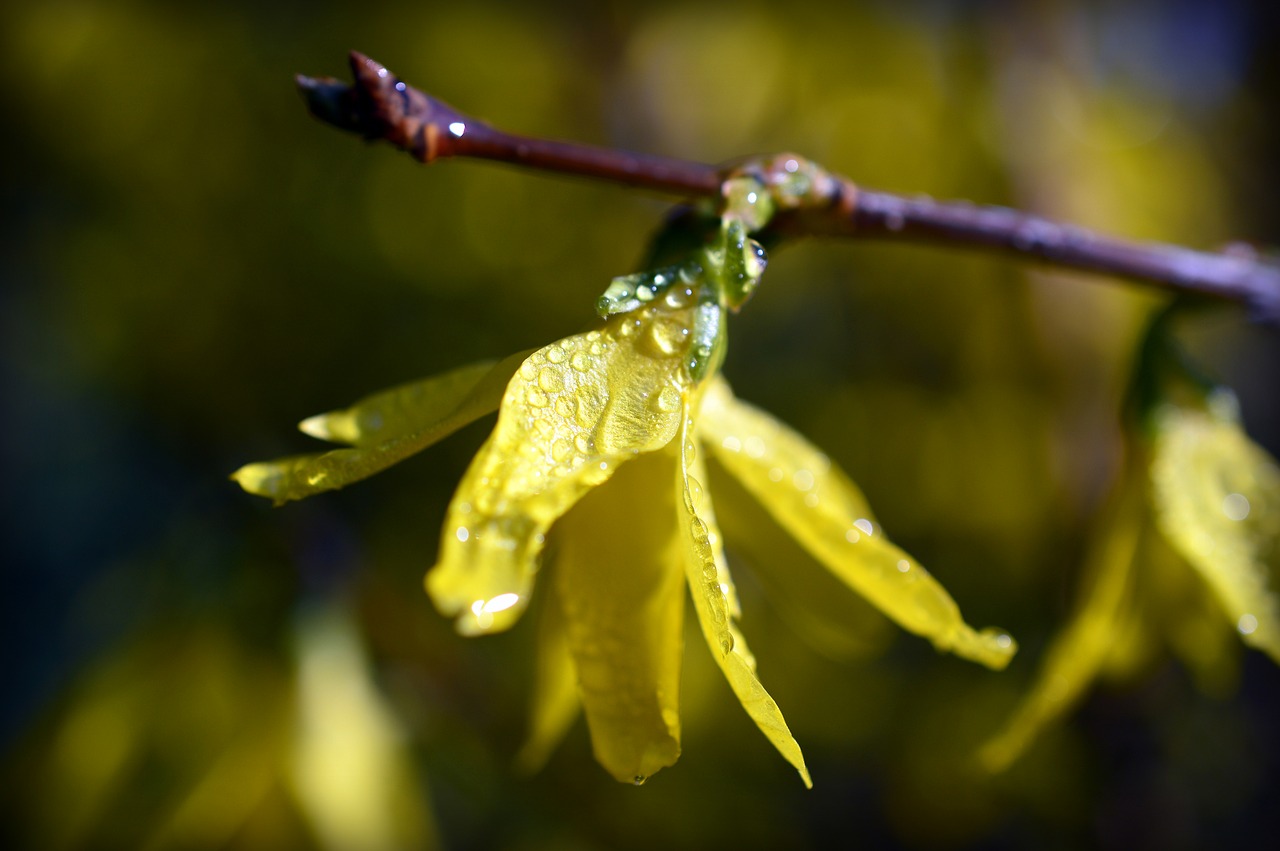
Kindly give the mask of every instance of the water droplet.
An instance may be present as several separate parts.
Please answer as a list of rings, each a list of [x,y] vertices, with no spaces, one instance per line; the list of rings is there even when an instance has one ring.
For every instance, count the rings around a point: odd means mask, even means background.
[[[1006,649],[1012,646],[1013,642],[1011,636],[1002,632],[993,639],[996,646],[1002,649]]]
[[[633,780],[635,786],[639,786],[643,785],[646,781],[647,777],[640,775],[636,775]]]
[[[690,338],[690,329],[681,322],[670,320],[657,320],[650,325],[647,341],[656,354],[667,357],[677,356],[686,349]]]
[[[464,526],[458,526],[455,533],[457,540],[464,543],[468,541],[470,537],[470,532],[468,528]]]
[[[562,438],[558,438],[552,443],[551,450],[551,456],[557,463],[565,461],[571,453],[573,448],[569,440]]]
[[[1231,520],[1236,521],[1241,521],[1247,518],[1251,509],[1251,505],[1247,497],[1239,493],[1232,493],[1223,498],[1222,509],[1223,513]]]
[[[902,573],[906,573],[910,571],[911,566],[909,562],[905,559],[900,559],[897,563],[897,570]]]
[[[576,411],[577,405],[576,400],[569,396],[561,396],[556,399],[555,407],[556,413],[561,417],[567,419],[573,416]]]
[[[591,454],[593,448],[591,439],[585,434],[579,433],[574,439],[574,445],[577,451],[585,455]]]
[[[853,525],[867,535],[872,535],[874,530],[873,523],[868,519],[864,518],[860,518],[854,521]]]
[[[708,532],[706,524],[699,518],[695,516],[690,521],[690,529],[693,537],[696,542],[706,542],[708,538]]]
[[[535,388],[529,388],[526,392],[525,397],[528,404],[532,407],[539,408],[546,407],[549,403],[548,397],[542,392]]]
[[[702,573],[704,581],[708,583],[708,587],[713,587],[720,588],[723,593],[723,589],[719,581],[719,576],[716,564],[712,561],[706,561],[702,567]]]
[[[555,434],[555,428],[549,421],[543,418],[533,420],[532,427],[539,437],[545,440],[549,439]],[[539,452],[535,447],[534,453],[535,455]]]
[[[734,645],[734,641],[731,634],[725,633],[720,636],[719,641],[720,647],[722,654],[727,655],[733,651]]]
[[[546,353],[547,360],[551,363],[556,364],[562,363],[566,357],[565,350],[558,345],[554,345],[549,348]]]
[[[599,341],[594,341],[590,344],[589,351],[590,355],[595,356],[599,356],[604,350],[602,345]]]
[[[647,286],[641,286],[636,289],[635,295],[638,301],[645,303],[651,301],[654,297],[654,290]]]
[[[690,476],[686,479],[690,497],[695,507],[700,505],[702,501],[704,492],[703,485],[695,478]],[[703,527],[705,533],[705,523]]]
[[[537,373],[536,367],[534,365],[530,360],[526,360],[520,367],[520,374],[523,379],[531,381],[536,377]]]
[[[618,336],[623,339],[628,339],[634,337],[642,327],[643,323],[640,318],[627,317],[620,321],[617,330]]]
[[[1237,627],[1238,631],[1243,635],[1249,635],[1256,631],[1258,624],[1258,620],[1256,616],[1252,614],[1247,613],[1242,615],[1238,620]]]
[[[697,448],[695,444],[692,440],[686,440],[683,446],[683,451],[687,462],[691,462],[696,458],[697,452]],[[689,480],[692,485],[697,481],[691,477]]]
[[[680,393],[674,387],[668,386],[664,386],[658,393],[654,400],[654,406],[656,410],[662,413],[673,413],[679,410],[681,401]]]
[[[560,372],[549,366],[543,368],[538,375],[538,383],[542,390],[552,393],[558,393],[564,389],[564,379]],[[563,359],[563,353],[561,353],[561,359]]]

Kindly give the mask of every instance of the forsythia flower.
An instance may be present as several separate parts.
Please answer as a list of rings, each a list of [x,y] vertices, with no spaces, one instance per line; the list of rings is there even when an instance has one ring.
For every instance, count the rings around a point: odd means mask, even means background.
[[[1167,647],[1187,664],[1202,687],[1220,688],[1233,678],[1237,645],[1231,634],[1280,662],[1280,471],[1271,457],[1244,435],[1234,394],[1222,387],[1205,396],[1182,402],[1164,401],[1153,409],[1145,439],[1135,437],[1130,465],[1087,567],[1088,587],[1070,624],[1049,648],[1037,680],[1001,733],[984,746],[980,756],[989,769],[1001,770],[1018,758],[1040,730],[1071,709],[1096,677],[1129,675]]]
[[[509,628],[526,608],[545,548],[551,595],[544,647],[542,700],[528,754],[549,748],[582,704],[598,760],[617,780],[638,782],[676,761],[680,751],[678,685],[682,651],[683,587],[688,586],[706,644],[749,716],[809,785],[804,759],[777,706],[757,678],[755,661],[736,623],[740,613],[710,497],[705,488],[707,459],[713,459],[740,482],[802,546],[838,578],[904,627],[961,656],[1001,669],[1015,651],[1011,637],[994,630],[976,631],[964,623],[952,598],[922,567],[883,536],[858,489],[825,455],[772,417],[738,400],[716,372],[724,350],[723,308],[737,306],[717,275],[727,268],[739,284],[763,268],[762,252],[739,232],[725,244],[760,259],[704,255],[703,262],[617,280],[602,299],[605,326],[498,364],[480,365],[371,397],[346,410],[309,419],[300,428],[315,436],[351,444],[349,449],[246,466],[234,475],[246,489],[282,502],[348,484],[423,447],[498,406],[498,424],[469,467],[447,512],[438,563],[425,577],[430,598],[467,635]]]

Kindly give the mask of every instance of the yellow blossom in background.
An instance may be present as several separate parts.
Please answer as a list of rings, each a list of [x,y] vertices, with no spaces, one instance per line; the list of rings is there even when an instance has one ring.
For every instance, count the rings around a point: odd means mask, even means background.
[[[1086,568],[1086,590],[1072,620],[1048,650],[1036,681],[1002,731],[984,746],[980,758],[990,770],[1004,770],[1021,755],[1041,730],[1071,710],[1097,677],[1129,678],[1167,647],[1187,665],[1202,688],[1219,692],[1235,679],[1238,650],[1232,634],[1280,663],[1280,472],[1274,459],[1244,435],[1234,394],[1220,389],[1191,402],[1162,401],[1150,414],[1148,440],[1135,439],[1130,464]]]
[[[997,669],[1005,666],[1016,648],[1010,636],[996,630],[975,631],[964,622],[954,601],[926,570],[887,540],[858,489],[825,455],[777,420],[737,399],[716,372],[725,344],[720,314],[731,302],[712,275],[646,291],[600,327],[495,365],[480,365],[370,397],[347,410],[308,419],[301,427],[310,434],[351,444],[334,452],[248,465],[234,475],[246,489],[282,502],[343,485],[402,458],[493,408],[500,408],[497,425],[464,476],[445,517],[439,561],[425,580],[436,607],[469,636],[510,628],[526,607],[538,572],[547,571],[552,599],[544,629],[533,730],[521,760],[534,766],[553,746],[582,705],[598,761],[619,781],[642,782],[680,754],[679,677],[682,650],[683,586],[688,585],[706,644],[742,705],[768,739],[810,784],[803,757],[776,704],[757,677],[755,661],[737,624],[741,614],[710,495],[704,487],[708,457],[723,467],[826,569],[906,629],[947,650]]]

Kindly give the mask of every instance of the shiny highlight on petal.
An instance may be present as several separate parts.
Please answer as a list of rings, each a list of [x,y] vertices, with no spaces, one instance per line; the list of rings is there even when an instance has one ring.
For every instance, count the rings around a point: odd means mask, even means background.
[[[1280,662],[1280,566],[1276,561],[1280,546],[1280,472],[1274,459],[1247,437],[1239,422],[1234,397],[1224,390],[1211,396],[1207,410],[1169,405],[1157,412],[1151,469],[1152,501],[1158,525],[1171,544],[1203,578],[1243,640]]]

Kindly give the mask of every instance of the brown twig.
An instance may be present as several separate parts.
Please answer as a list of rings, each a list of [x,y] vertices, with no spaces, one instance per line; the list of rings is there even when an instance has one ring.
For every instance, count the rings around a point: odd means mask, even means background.
[[[1221,253],[1201,252],[1174,245],[1123,240],[1009,209],[905,197],[856,187],[851,181],[814,169],[820,176],[806,196],[786,205],[768,229],[781,236],[831,235],[923,241],[1007,251],[1056,266],[1098,272],[1149,284],[1175,293],[1198,295],[1245,304],[1259,320],[1280,324],[1280,266],[1263,261],[1248,247],[1233,246]],[[783,155],[723,167],[564,142],[528,138],[500,131],[399,80],[378,63],[354,51],[350,56],[354,86],[331,79],[296,78],[313,115],[371,140],[384,139],[425,163],[448,156],[484,157],[537,169],[588,176],[690,197],[717,196],[726,177],[755,171],[768,186],[782,181],[800,158]]]

